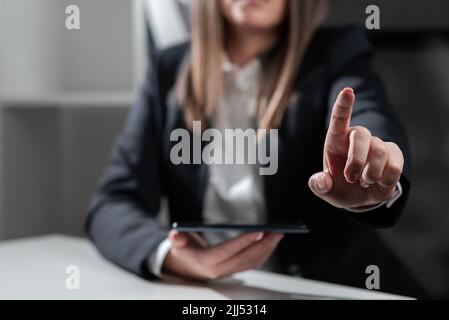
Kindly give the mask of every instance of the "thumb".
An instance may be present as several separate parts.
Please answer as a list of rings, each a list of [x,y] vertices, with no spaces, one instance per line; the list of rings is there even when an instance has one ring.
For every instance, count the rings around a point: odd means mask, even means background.
[[[175,230],[171,230],[169,234],[169,238],[170,240],[172,245],[177,248],[183,247],[187,245],[188,239],[187,235],[183,233],[181,233]]]
[[[199,234],[195,233],[187,233],[179,232],[175,230],[171,230],[169,234],[169,238],[173,246],[174,247],[179,248],[189,246],[193,246],[201,248],[203,248],[207,247],[207,243]]]
[[[326,199],[330,194],[333,188],[333,180],[329,173],[325,172],[319,172],[321,173],[314,174],[309,180],[309,187],[314,194],[319,197],[323,199]]]

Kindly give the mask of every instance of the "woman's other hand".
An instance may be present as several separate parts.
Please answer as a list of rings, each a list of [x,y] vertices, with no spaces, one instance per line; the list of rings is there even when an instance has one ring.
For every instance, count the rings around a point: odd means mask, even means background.
[[[215,246],[208,246],[204,239],[196,233],[182,233],[172,230],[169,235],[172,246],[163,263],[162,270],[162,274],[179,276],[192,279],[201,280],[214,280],[228,276],[235,273],[259,267],[269,258],[283,237],[283,235],[274,233],[266,234],[260,232],[243,234],[236,238]]]

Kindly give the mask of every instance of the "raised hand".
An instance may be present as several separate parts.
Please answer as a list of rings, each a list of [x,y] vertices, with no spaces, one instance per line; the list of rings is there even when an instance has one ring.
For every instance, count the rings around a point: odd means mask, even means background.
[[[309,181],[309,186],[314,194],[336,207],[347,209],[361,209],[365,207],[373,206],[389,200],[393,198],[397,189],[397,185],[403,170],[404,158],[399,146],[391,142],[385,142],[378,138],[371,135],[370,131],[363,127],[350,127],[350,123],[355,97],[353,89],[347,88],[340,92],[334,105],[324,147],[323,172],[313,175]]]

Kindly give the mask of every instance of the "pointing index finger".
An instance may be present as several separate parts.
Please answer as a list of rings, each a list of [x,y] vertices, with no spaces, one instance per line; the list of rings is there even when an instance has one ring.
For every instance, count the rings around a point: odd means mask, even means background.
[[[344,88],[339,94],[333,108],[329,127],[328,134],[332,136],[342,135],[346,133],[350,125],[351,116],[354,102],[356,97],[352,88]]]

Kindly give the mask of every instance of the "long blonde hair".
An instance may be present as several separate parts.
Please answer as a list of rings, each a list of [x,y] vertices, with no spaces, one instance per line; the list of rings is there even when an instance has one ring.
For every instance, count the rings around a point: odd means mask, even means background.
[[[202,121],[211,117],[218,106],[223,93],[222,57],[225,38],[224,34],[225,24],[217,0],[193,0],[191,14],[191,50],[189,58],[177,81],[177,94],[178,102],[183,106],[186,124],[190,127],[194,120]],[[308,46],[316,30],[324,19],[327,13],[327,0],[289,0],[288,5],[285,24],[287,29],[275,51],[273,57],[264,68],[264,80],[260,88],[257,111],[259,127],[265,129],[270,129],[279,126],[286,109],[289,103],[296,77]]]

